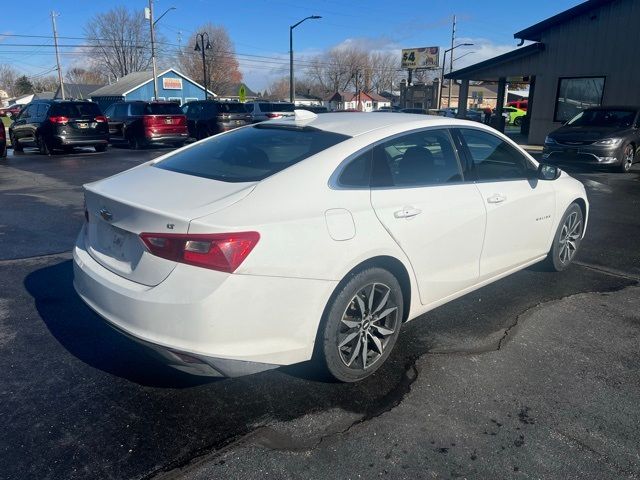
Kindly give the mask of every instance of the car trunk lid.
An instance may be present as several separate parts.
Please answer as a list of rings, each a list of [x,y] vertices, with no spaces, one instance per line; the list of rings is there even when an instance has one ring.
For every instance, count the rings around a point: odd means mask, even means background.
[[[85,197],[88,220],[86,238],[87,250],[92,257],[107,269],[129,280],[149,286],[157,285],[165,279],[175,267],[176,263],[150,254],[139,237],[142,232],[163,233],[188,233],[190,220],[219,210],[241,199],[253,190],[255,183],[229,183],[181,174],[144,165],[96,183],[85,185]]]

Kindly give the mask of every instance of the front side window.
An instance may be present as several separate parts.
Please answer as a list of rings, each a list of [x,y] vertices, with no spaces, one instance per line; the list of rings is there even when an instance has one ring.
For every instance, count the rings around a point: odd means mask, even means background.
[[[583,77],[579,78],[559,78],[554,118],[554,122],[564,122],[569,120],[585,109],[600,106],[602,102],[605,78],[603,77]]]
[[[211,137],[206,141],[179,152],[156,164],[155,167],[180,173],[227,182],[248,182],[259,181],[268,177],[349,138],[345,135],[311,128],[295,128],[261,124],[249,127],[241,128],[219,136]]]
[[[471,161],[470,170],[470,176],[479,181],[494,181],[520,179],[528,178],[533,167],[523,154],[514,147],[491,133],[473,129],[459,129],[460,135],[463,144]]]
[[[379,145],[374,149],[373,186],[423,186],[443,184],[462,181],[462,177],[457,157],[452,145],[449,134],[446,130],[425,130],[397,137]]]

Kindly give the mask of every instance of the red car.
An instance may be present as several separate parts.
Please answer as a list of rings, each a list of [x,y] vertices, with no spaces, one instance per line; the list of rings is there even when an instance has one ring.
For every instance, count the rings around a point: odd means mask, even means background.
[[[517,108],[522,110],[527,111],[528,105],[528,99],[522,99],[515,101],[511,101],[507,103],[507,106]]]
[[[24,105],[21,105],[16,104],[6,107],[1,107],[0,110],[0,116],[7,116],[8,118],[12,118],[16,116],[21,110]]]

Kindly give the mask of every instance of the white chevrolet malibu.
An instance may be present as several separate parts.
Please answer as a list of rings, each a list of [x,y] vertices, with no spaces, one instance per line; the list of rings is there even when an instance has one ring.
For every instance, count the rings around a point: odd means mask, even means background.
[[[84,301],[113,327],[160,353],[171,366],[200,375],[239,376],[315,358],[337,380],[350,382],[363,379],[378,369],[390,354],[403,323],[449,301],[540,261],[556,271],[566,268],[574,258],[584,234],[589,206],[583,185],[552,165],[539,164],[508,138],[479,123],[424,115],[344,113],[319,115],[297,110],[294,116],[237,129],[204,140],[104,180],[85,185],[86,219],[74,250],[75,288]]]

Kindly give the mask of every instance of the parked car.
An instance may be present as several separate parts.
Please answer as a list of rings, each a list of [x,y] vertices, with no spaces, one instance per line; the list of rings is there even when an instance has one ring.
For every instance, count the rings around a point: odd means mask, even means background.
[[[339,381],[354,382],[369,376],[387,360],[403,324],[448,301],[538,262],[555,271],[567,269],[580,247],[589,210],[584,185],[552,165],[540,164],[505,136],[484,125],[456,119],[400,114],[374,115],[344,113],[317,115],[299,110],[293,117],[247,126],[169,154],[152,163],[85,186],[86,218],[74,249],[74,286],[82,299],[113,326],[164,356],[168,363],[184,371],[202,375],[237,376],[313,359]]]
[[[321,106],[299,106],[296,108],[309,111],[317,114],[320,113],[328,113],[328,111],[327,107]]]
[[[547,136],[544,143],[543,158],[550,161],[567,161],[573,163],[582,163],[608,166],[624,173],[629,171],[634,163],[640,159],[640,107],[617,106],[607,106],[586,109]]]
[[[405,108],[400,110],[402,113],[421,114],[427,114],[427,112],[425,109],[419,108]]]
[[[458,118],[458,108],[444,108],[437,111],[438,115],[451,118]],[[465,119],[480,122],[482,123],[483,119],[482,113],[476,110],[467,109]]]
[[[210,100],[189,102],[183,105],[182,110],[186,116],[189,136],[193,138],[200,139],[249,124],[252,120],[251,116],[248,112],[244,103],[234,102],[222,102]]]
[[[7,146],[6,131],[4,125],[0,123],[0,158],[5,158],[7,155]]]
[[[97,104],[89,101],[49,100],[35,100],[24,107],[9,128],[10,139],[14,151],[19,152],[25,147],[37,147],[41,154],[50,154],[59,149],[67,151],[79,146],[87,146],[94,147],[96,151],[101,152],[106,150],[109,140],[109,131],[106,118]]]
[[[15,104],[5,107],[0,107],[0,116],[5,116],[9,118],[13,118],[15,116],[20,112],[24,105],[22,105]]]
[[[112,142],[127,143],[131,149],[143,148],[149,145],[161,143],[179,147],[183,146],[188,137],[187,120],[178,104],[171,102],[164,102],[129,101],[115,103],[108,107],[105,112],[108,122],[110,138]]]
[[[522,122],[522,118],[528,113],[526,111],[513,107],[507,106],[503,106],[503,113],[508,114],[507,121],[508,124],[516,126],[520,126]]]
[[[275,102],[255,101],[253,102],[247,102],[246,104],[248,112],[252,115],[252,121],[256,122],[290,116],[293,116],[295,108],[294,103],[282,102]]]
[[[522,110],[527,111],[528,107],[528,99],[522,99],[520,100],[512,101],[507,103],[507,106],[516,108]]]

